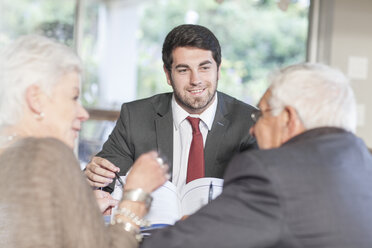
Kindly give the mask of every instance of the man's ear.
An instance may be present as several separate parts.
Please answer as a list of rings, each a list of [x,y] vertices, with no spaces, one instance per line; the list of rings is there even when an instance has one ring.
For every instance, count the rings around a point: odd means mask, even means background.
[[[295,136],[305,131],[305,129],[300,117],[297,112],[296,109],[291,106],[285,106],[286,118],[286,125],[288,129],[288,135],[291,137]]]
[[[42,102],[43,92],[40,87],[40,86],[34,84],[28,87],[27,86],[26,92],[25,94],[27,107],[35,114],[38,115],[42,112]]]
[[[168,85],[172,86],[171,81],[171,77],[170,73],[167,69],[165,65],[163,65],[163,68],[164,72],[166,75]]]

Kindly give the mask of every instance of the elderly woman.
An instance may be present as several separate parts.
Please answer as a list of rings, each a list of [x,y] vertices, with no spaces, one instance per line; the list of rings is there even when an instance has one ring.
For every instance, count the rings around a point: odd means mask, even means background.
[[[37,36],[27,36],[17,40],[0,52],[0,210],[0,247],[90,247],[136,247],[140,238],[139,228],[143,222],[141,218],[147,213],[151,200],[150,193],[165,182],[167,178],[167,166],[159,163],[156,152],[150,152],[141,156],[136,162],[126,181],[124,192],[112,225],[105,226],[103,218],[92,191],[80,170],[72,150],[82,122],[88,119],[88,114],[79,101],[81,70],[80,60],[69,48],[43,37]],[[100,203],[101,212],[115,204],[102,193]]]

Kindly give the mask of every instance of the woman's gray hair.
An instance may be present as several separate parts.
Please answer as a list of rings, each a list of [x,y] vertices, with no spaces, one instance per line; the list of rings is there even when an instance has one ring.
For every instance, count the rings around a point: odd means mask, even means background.
[[[271,97],[268,102],[272,111],[272,115],[278,115],[285,106],[291,106],[295,108],[306,129],[329,126],[342,128],[355,133],[356,125],[356,104],[353,92],[348,80],[343,73],[326,65],[320,64],[305,63],[290,66],[277,72],[270,77],[271,84],[270,88],[271,92]]]
[[[0,51],[0,128],[9,125],[13,125],[17,123],[23,114],[23,108],[25,104],[25,91],[30,85],[37,84],[49,94],[53,87],[60,79],[64,75],[71,72],[81,73],[82,69],[81,62],[77,55],[71,49],[64,45],[56,42],[48,38],[36,35],[28,35],[19,38],[9,45]]]

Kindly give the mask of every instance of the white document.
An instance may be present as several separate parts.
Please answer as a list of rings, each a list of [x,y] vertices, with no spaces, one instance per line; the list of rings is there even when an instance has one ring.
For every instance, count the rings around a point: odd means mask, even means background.
[[[184,186],[180,192],[178,192],[176,186],[169,181],[152,193],[153,201],[149,213],[144,217],[152,224],[165,224],[172,225],[177,221],[183,217],[181,216],[192,214],[203,206],[207,204],[210,192],[210,186],[212,182],[212,199],[216,198],[217,196],[221,194],[223,185],[223,179],[215,178],[209,178],[208,177],[194,180]],[[122,190],[121,186],[116,184],[112,194],[113,198],[120,200],[122,196]],[[125,177],[121,178],[125,181]]]

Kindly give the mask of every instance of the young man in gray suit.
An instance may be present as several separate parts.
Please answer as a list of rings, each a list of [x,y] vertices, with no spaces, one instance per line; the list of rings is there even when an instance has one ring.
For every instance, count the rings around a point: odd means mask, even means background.
[[[217,91],[217,84],[220,76],[221,50],[218,40],[211,31],[200,25],[180,25],[172,30],[165,39],[162,54],[167,82],[173,88],[173,93],[160,94],[149,98],[123,104],[119,119],[111,135],[104,145],[102,151],[98,153],[86,167],[85,173],[91,185],[97,187],[112,186],[112,182],[115,177],[114,172],[120,171],[121,175],[125,175],[133,163],[141,154],[150,150],[156,150],[165,157],[170,168],[173,183],[180,189],[187,183],[189,150],[192,137],[191,124],[186,120],[188,116],[200,118],[199,128],[202,135],[204,146],[204,154],[202,144],[201,151],[204,156],[203,176],[221,178],[229,161],[234,154],[249,149],[256,148],[256,143],[248,129],[254,124],[250,116],[255,108],[227,95]]]
[[[185,220],[177,222],[174,226],[159,230],[143,242],[142,247],[166,247],[170,248],[209,247],[217,248],[222,247],[247,248],[251,247],[310,248],[330,247],[339,248],[372,248],[372,157],[362,140],[354,135],[356,127],[356,104],[351,87],[343,74],[326,66],[317,64],[299,64],[284,69],[271,79],[272,84],[259,102],[259,109],[251,117],[257,122],[251,130],[257,140],[260,150],[244,152],[234,157],[228,167],[224,176],[224,188],[222,194],[213,201]]]

